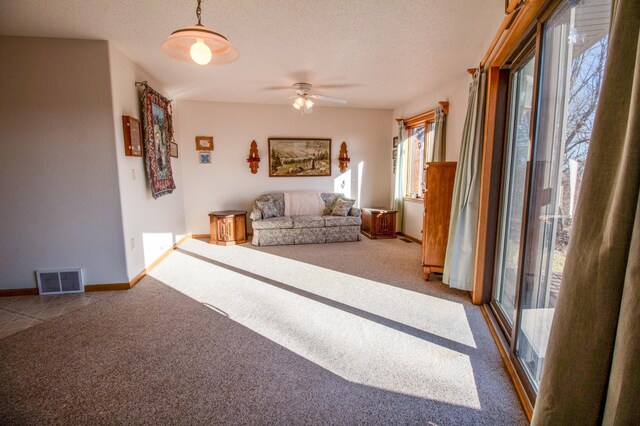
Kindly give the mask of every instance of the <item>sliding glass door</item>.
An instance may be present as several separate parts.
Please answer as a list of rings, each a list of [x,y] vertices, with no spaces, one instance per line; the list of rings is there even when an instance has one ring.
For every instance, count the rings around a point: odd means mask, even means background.
[[[538,49],[536,70],[533,56],[520,67],[510,69],[508,132],[504,150],[501,203],[492,299],[493,311],[506,320],[501,323],[519,368],[535,394],[541,377],[550,330],[561,284],[565,257],[572,235],[572,221],[577,203],[606,59],[611,2],[607,0],[566,1],[548,16],[536,31]],[[529,137],[535,135],[531,144]]]
[[[511,105],[509,121],[510,125],[507,142],[505,160],[504,189],[501,203],[500,216],[501,231],[499,237],[497,257],[497,277],[494,287],[494,299],[509,327],[513,326],[515,319],[516,293],[519,269],[520,247],[521,246],[527,164],[530,150],[530,130],[533,92],[534,66],[534,57],[530,56],[511,74]]]

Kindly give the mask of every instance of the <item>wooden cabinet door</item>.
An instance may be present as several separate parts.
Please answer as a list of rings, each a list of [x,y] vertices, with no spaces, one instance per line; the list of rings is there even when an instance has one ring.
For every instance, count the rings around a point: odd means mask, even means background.
[[[455,178],[456,162],[443,162],[441,163],[428,163],[425,172],[426,192],[424,198],[423,235],[423,266],[443,267],[448,237],[453,188]]]
[[[381,235],[391,235],[392,231],[391,215],[385,214],[379,214],[376,221],[376,234]]]

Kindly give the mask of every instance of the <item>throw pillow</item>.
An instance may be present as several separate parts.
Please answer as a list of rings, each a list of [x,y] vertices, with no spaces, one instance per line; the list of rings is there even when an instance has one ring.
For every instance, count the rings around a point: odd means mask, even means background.
[[[332,210],[331,215],[336,216],[346,216],[355,202],[355,200],[344,199],[339,197],[335,202]]]
[[[258,207],[262,212],[262,217],[265,219],[273,217],[278,217],[279,215],[278,211],[273,202],[271,201],[257,201],[256,203]]]
[[[281,216],[284,211],[284,205],[283,200],[275,199],[271,200],[277,212],[277,216]]]
[[[330,215],[333,209],[335,201],[339,196],[339,194],[331,193],[322,193],[321,196],[322,197],[324,202],[325,202],[325,207],[322,214],[323,216]]]

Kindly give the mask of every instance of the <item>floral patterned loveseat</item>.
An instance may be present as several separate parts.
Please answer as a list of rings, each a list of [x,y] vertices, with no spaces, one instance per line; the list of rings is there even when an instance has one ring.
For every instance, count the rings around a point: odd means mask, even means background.
[[[325,208],[321,215],[299,215],[285,216],[285,198],[283,193],[273,193],[260,196],[253,203],[253,209],[250,215],[252,222],[253,233],[252,244],[258,246],[341,242],[360,241],[361,209],[350,206],[346,215],[332,215],[336,200],[348,200],[339,193],[320,193]],[[270,202],[275,208],[277,216],[273,217],[263,218],[263,211],[258,207],[265,202]]]

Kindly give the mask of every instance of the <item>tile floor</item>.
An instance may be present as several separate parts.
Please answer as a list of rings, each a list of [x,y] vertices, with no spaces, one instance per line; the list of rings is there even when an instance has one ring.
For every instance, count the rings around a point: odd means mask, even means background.
[[[0,298],[0,340],[15,333],[73,311],[82,307],[97,303],[118,293],[117,291],[109,291],[105,292],[97,292],[41,296],[26,296],[4,297]]]

